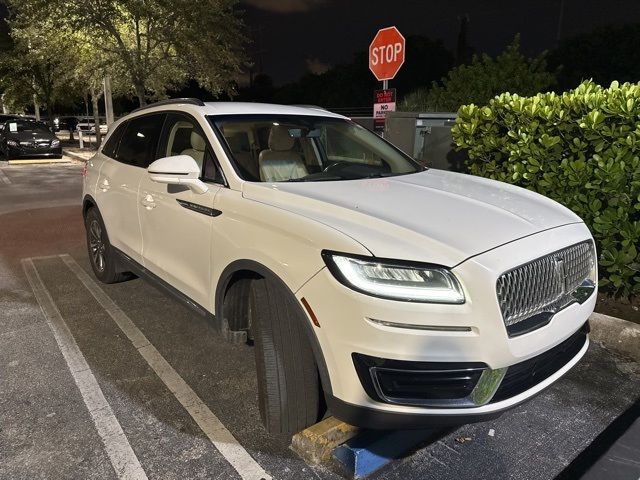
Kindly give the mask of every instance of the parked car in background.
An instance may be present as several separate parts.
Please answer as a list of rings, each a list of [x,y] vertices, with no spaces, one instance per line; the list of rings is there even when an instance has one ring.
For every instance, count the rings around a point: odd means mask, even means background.
[[[62,148],[59,140],[45,123],[23,118],[13,118],[5,121],[0,132],[0,148],[5,159],[40,157],[62,158]]]
[[[564,375],[582,358],[588,347],[588,320],[597,299],[596,249],[590,231],[575,213],[542,195],[501,182],[424,167],[380,137],[344,117],[322,109],[235,102],[213,104],[185,98],[143,107],[120,120],[87,166],[84,177],[83,208],[89,258],[96,277],[107,284],[124,280],[130,271],[153,282],[214,323],[233,341],[254,340],[260,413],[270,432],[296,432],[321,419],[325,402],[331,414],[351,424],[371,428],[413,428],[488,420],[536,395]]]
[[[78,123],[76,128],[84,133],[92,134],[96,134],[95,124],[95,120],[92,118],[85,118],[80,119]],[[108,131],[108,128],[106,124],[100,123],[100,133],[105,135]]]
[[[58,117],[54,118],[54,131],[66,130],[69,131],[76,131],[79,121],[77,117],[71,116],[67,116],[65,117]]]
[[[21,118],[17,115],[9,114],[0,114],[0,132],[3,127],[4,127],[4,123],[8,120],[19,118]]]

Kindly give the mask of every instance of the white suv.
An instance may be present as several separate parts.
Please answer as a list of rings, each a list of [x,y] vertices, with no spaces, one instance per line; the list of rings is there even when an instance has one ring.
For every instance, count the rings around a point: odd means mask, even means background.
[[[229,341],[254,342],[262,419],[270,432],[294,432],[316,422],[327,410],[348,423],[373,428],[424,427],[431,424],[462,423],[490,418],[532,397],[566,373],[588,350],[587,321],[596,301],[596,252],[591,234],[580,218],[562,206],[536,193],[487,179],[424,168],[390,144],[346,118],[321,109],[245,103],[205,103],[190,98],[162,102],[139,109],[116,123],[100,151],[88,162],[84,182],[84,214],[90,258],[95,275],[103,282],[117,282],[132,272],[167,290],[200,314],[211,318]]]

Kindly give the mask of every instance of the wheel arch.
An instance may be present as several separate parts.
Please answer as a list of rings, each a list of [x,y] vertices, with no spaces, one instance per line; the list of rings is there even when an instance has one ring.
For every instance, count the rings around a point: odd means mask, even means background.
[[[224,302],[225,296],[230,286],[236,281],[246,278],[255,278],[256,276],[272,281],[287,294],[293,297],[298,308],[299,318],[304,320],[306,335],[313,352],[313,354],[319,374],[322,388],[325,394],[332,395],[331,381],[321,348],[311,322],[301,303],[286,283],[278,275],[265,265],[253,260],[243,259],[234,261],[225,268],[220,276],[216,289],[215,296],[215,318],[221,321],[224,317]]]
[[[87,194],[86,194],[83,199],[82,206],[82,213],[83,219],[86,218],[86,215],[89,209],[93,207],[97,208],[97,204],[95,200],[91,195]]]

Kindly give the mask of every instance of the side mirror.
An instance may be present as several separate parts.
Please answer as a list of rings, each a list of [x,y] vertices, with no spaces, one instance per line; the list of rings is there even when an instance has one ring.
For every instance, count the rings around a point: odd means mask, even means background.
[[[158,183],[174,185],[185,185],[195,193],[202,194],[207,192],[209,188],[206,184],[199,179],[200,173],[200,168],[194,159],[188,155],[177,155],[158,159],[150,165],[147,170],[151,180]]]

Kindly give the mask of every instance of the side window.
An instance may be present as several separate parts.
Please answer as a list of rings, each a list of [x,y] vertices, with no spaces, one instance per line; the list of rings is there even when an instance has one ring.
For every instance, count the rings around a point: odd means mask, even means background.
[[[195,120],[188,116],[175,113],[170,113],[167,118],[163,132],[163,138],[160,143],[160,147],[156,157],[158,158],[168,156],[181,155],[189,155],[195,160],[201,170],[201,179],[217,183],[224,183],[224,182],[214,155],[206,140],[204,133]]]
[[[126,122],[119,125],[116,129],[109,137],[102,149],[102,153],[107,156],[111,158],[116,158],[116,153],[119,142],[121,138],[126,127]]]
[[[166,114],[152,114],[134,118],[129,121],[121,139],[116,158],[118,161],[139,167],[146,168],[155,156],[156,148],[164,120]]]

